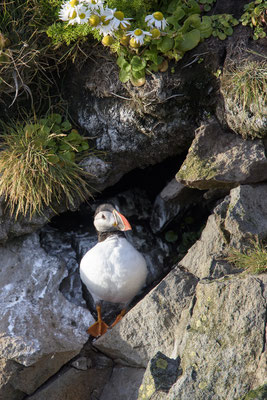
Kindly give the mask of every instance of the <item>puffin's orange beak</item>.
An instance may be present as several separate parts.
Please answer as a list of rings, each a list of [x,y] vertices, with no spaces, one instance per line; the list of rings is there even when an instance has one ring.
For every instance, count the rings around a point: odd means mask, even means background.
[[[131,226],[127,219],[120,213],[116,210],[114,210],[113,213],[115,217],[116,222],[117,222],[116,226],[122,231],[132,230]]]

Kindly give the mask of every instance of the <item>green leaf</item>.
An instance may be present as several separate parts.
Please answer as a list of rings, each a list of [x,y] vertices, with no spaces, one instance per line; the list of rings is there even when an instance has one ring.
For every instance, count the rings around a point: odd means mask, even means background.
[[[185,11],[180,7],[178,6],[174,12],[173,14],[177,21],[181,20],[185,15]]]
[[[48,154],[47,157],[48,161],[52,163],[53,164],[57,164],[60,160],[58,156],[54,154]]]
[[[145,69],[137,71],[132,70],[134,71],[132,71],[132,75],[135,81],[136,80],[141,79],[141,78],[145,77]]]
[[[60,114],[52,113],[54,114],[51,114],[48,118],[53,122],[57,124],[60,124],[62,120],[62,118]]]
[[[168,7],[167,12],[171,14],[176,10],[178,4],[178,0],[175,0],[171,1]]]
[[[146,66],[146,60],[138,56],[134,56],[131,61],[131,67],[133,71],[139,71],[145,68]]]
[[[123,56],[122,56],[118,57],[118,58],[116,62],[119,67],[122,68],[122,67],[125,62],[127,62]]]
[[[148,71],[158,72],[158,68],[159,69],[157,64],[151,64],[148,69],[150,70]]]
[[[155,48],[155,50],[147,50],[144,52],[144,56],[147,60],[151,61],[155,64],[159,63],[158,62],[158,52]]]
[[[72,130],[67,136],[66,139],[67,141],[79,143],[82,141],[82,137],[81,136],[76,130]]]
[[[67,120],[65,121],[61,124],[61,127],[63,131],[67,131],[71,129],[72,127],[71,123]]]
[[[175,30],[179,30],[181,27],[177,19],[174,15],[171,16],[166,18],[167,21],[169,25],[173,25],[173,26]]]
[[[81,145],[82,151],[88,150],[89,148],[89,143],[88,145],[87,141],[83,141]]]
[[[67,151],[61,154],[61,158],[65,161],[74,161],[75,159],[75,153],[72,151]]]
[[[201,38],[207,38],[211,36],[212,32],[212,23],[211,18],[207,16],[203,16],[202,21],[199,27]]]
[[[225,28],[225,33],[229,36],[233,34],[233,29],[234,28],[230,27],[226,29]]]
[[[119,57],[117,61],[117,63],[119,67],[127,72],[129,72],[131,69],[131,65],[126,61],[124,57]]]
[[[200,31],[197,29],[195,29],[191,31],[184,34],[183,37],[182,41],[181,41],[177,44],[177,48],[182,51],[185,52],[190,50],[197,46],[200,40]]]
[[[218,38],[221,40],[225,40],[227,36],[226,35],[226,34],[222,32],[218,32]]]
[[[174,44],[174,40],[171,38],[167,36],[164,36],[159,42],[157,48],[163,53],[165,53],[173,48]]]
[[[59,151],[61,152],[70,150],[71,147],[70,144],[66,143],[64,143],[59,146]]]
[[[131,72],[124,69],[121,69],[119,73],[119,78],[122,83],[126,83],[130,78],[131,74]]]

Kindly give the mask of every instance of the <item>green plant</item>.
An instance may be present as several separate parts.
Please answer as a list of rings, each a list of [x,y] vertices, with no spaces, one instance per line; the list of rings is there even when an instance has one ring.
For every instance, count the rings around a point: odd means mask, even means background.
[[[213,5],[216,1],[217,0],[199,0],[199,2],[203,7],[204,11],[210,11]]]
[[[74,130],[68,120],[62,121],[62,117],[58,114],[52,114],[44,118],[26,124],[18,123],[4,126],[5,132],[1,137],[0,147],[1,151],[0,164],[0,195],[4,196],[11,213],[17,218],[19,214],[33,216],[36,212],[41,213],[44,206],[51,206],[55,200],[58,204],[65,200],[66,206],[73,205],[77,197],[84,200],[91,195],[86,179],[90,176],[75,163],[76,154],[89,149],[87,140]]]
[[[119,77],[124,84],[130,80],[134,86],[140,86],[145,83],[146,75],[159,71],[163,72],[168,69],[168,61],[173,59],[178,62],[186,52],[196,47],[200,42],[213,35],[223,40],[229,35],[233,33],[233,27],[239,22],[230,15],[212,16],[202,15],[202,11],[208,11],[216,0],[172,0],[150,1],[135,0],[131,1],[125,0],[106,0],[103,8],[97,6],[97,0],[93,3],[82,0],[76,0],[70,4],[64,3],[61,8],[60,17],[64,22],[54,24],[47,30],[47,34],[52,38],[54,44],[58,45],[64,42],[69,44],[73,41],[84,40],[87,35],[91,34],[105,46],[109,46],[112,52],[118,55],[117,64],[120,69]]]
[[[244,269],[246,273],[258,274],[267,272],[267,247],[258,241],[256,239],[255,241],[251,241],[250,246],[246,251],[242,252],[236,249],[232,249],[227,259],[229,262],[234,264],[237,268]]]
[[[265,60],[261,62],[244,60],[243,63],[236,66],[234,65],[223,72],[221,76],[221,91],[224,97],[225,104],[227,108],[232,115],[231,119],[229,120],[230,128],[239,133],[241,133],[244,138],[251,137],[263,137],[266,135],[267,129],[262,126],[258,126],[260,120],[264,120],[266,116],[267,84],[267,64]]]
[[[256,0],[244,6],[244,12],[240,18],[242,25],[247,26],[247,25],[253,28],[253,39],[255,40],[266,37],[267,12],[267,0]]]
[[[32,95],[29,85],[34,81],[38,86],[38,92],[44,92],[49,84],[49,79],[41,79],[51,67],[48,60],[54,59],[54,55],[50,51],[50,43],[45,32],[47,27],[53,23],[57,17],[60,5],[59,0],[22,0],[10,1],[4,0],[1,2],[0,25],[0,92],[14,96],[13,103],[18,96],[19,91],[23,90],[29,94]]]
[[[212,22],[212,36],[217,37],[221,40],[226,40],[227,36],[231,36],[233,33],[233,26],[234,26],[238,25],[239,21],[236,19],[230,14],[218,14],[220,15],[215,15],[211,16]]]

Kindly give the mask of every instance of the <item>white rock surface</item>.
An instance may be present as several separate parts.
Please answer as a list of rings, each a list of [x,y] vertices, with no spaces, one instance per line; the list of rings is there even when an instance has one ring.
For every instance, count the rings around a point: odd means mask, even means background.
[[[18,370],[12,376],[12,384],[23,392],[30,393],[53,374],[65,363],[79,352],[88,338],[86,331],[87,327],[93,322],[93,318],[87,309],[77,306],[67,301],[59,290],[59,285],[67,273],[64,263],[56,257],[48,256],[40,246],[39,237],[36,233],[7,243],[5,247],[0,247],[0,283],[1,289],[0,302],[1,306],[0,337],[0,358],[18,363]],[[28,366],[32,372],[31,382],[20,378],[27,375]],[[3,386],[8,384],[7,380]]]

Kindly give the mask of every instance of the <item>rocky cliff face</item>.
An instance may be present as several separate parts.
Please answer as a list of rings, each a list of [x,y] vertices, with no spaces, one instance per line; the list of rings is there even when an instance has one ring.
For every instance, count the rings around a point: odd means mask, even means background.
[[[220,84],[213,73],[227,68],[234,58],[237,64],[250,49],[249,57],[267,51],[263,41],[252,42],[246,29],[237,29],[233,36],[220,43],[210,40],[188,54],[175,68],[175,72],[153,75],[142,89],[124,86],[117,81],[117,72],[112,60],[85,63],[81,71],[66,75],[67,98],[73,116],[95,141],[98,156],[89,157],[82,162],[83,167],[94,175],[93,185],[97,193],[111,187],[136,168],[142,169],[141,173],[169,157],[177,157],[176,171],[156,171],[157,193],[151,194],[151,181],[147,180],[145,186],[148,194],[130,187],[114,199],[118,189],[106,193],[135,224],[135,236],[129,239],[145,254],[150,271],[146,289],[120,323],[102,337],[93,341],[89,340],[85,330],[93,322],[93,316],[86,307],[77,270],[79,259],[96,241],[95,232],[82,230],[80,219],[76,230],[73,220],[66,224],[65,232],[46,222],[55,214],[47,209],[45,215],[31,220],[25,219],[13,220],[8,214],[3,199],[0,199],[0,288],[1,319],[0,324],[0,399],[7,400],[164,400],[232,400],[265,399],[267,395],[266,323],[267,319],[267,274],[254,275],[245,273],[230,263],[227,257],[232,248],[244,251],[252,240],[267,241],[267,178],[266,139],[245,140],[236,132],[237,118],[235,127],[229,122],[238,111],[219,90]],[[168,242],[163,238],[167,228],[183,232],[183,217],[194,207],[200,215],[205,206],[210,214],[200,237],[181,258],[181,240]],[[218,3],[216,12],[241,13],[244,1]],[[97,194],[89,206],[90,212],[80,211],[79,218],[91,226],[92,211],[102,198]],[[257,122],[257,128],[263,133],[265,120],[263,115]],[[250,129],[254,116],[241,120]],[[203,54],[203,62],[198,63],[198,54]]]

